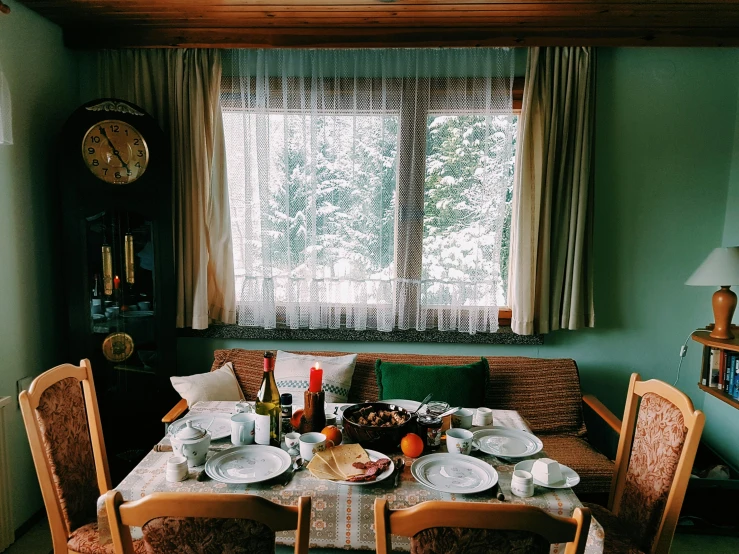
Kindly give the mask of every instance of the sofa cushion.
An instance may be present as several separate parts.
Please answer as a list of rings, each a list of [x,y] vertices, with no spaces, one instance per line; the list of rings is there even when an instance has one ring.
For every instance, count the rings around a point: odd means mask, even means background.
[[[231,361],[223,365],[223,366],[208,373],[199,374],[188,376],[171,376],[170,380],[174,389],[187,401],[189,407],[200,401],[238,401],[243,399],[243,394],[238,382],[235,377]]]
[[[275,379],[279,393],[291,393],[295,402],[302,403],[304,391],[308,389],[310,373],[310,368],[314,366],[316,362],[320,362],[320,366],[323,371],[323,389],[325,393],[325,401],[340,403],[347,402],[357,355],[353,354],[342,356],[318,356],[314,354],[307,355],[288,352],[278,350],[276,358],[274,373]]]
[[[578,494],[609,494],[614,471],[614,463],[605,456],[596,450],[586,441],[580,438],[567,435],[540,435],[547,456],[571,468],[579,474],[581,481],[573,490]]]
[[[378,359],[375,366],[380,400],[391,399],[406,399],[420,401],[429,393],[433,394],[433,399],[447,401],[451,406],[478,407],[485,405],[485,387],[489,374],[488,364],[484,357],[472,363],[464,365],[417,365],[389,362]]]

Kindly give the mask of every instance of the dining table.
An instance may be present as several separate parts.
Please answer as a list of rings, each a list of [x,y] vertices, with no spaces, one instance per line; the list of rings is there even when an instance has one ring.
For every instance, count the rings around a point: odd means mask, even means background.
[[[575,509],[582,506],[574,488],[551,489],[536,485],[534,495],[526,499],[513,495],[510,488],[515,462],[478,452],[473,455],[494,467],[498,474],[498,487],[473,494],[444,493],[428,488],[417,481],[410,472],[414,459],[399,453],[389,454],[392,459],[404,457],[405,465],[396,488],[393,479],[386,479],[367,486],[351,486],[315,477],[307,469],[296,471],[288,483],[282,476],[261,483],[241,484],[228,484],[213,480],[195,480],[204,467],[189,468],[188,478],[178,482],[168,482],[165,477],[167,461],[174,454],[170,451],[156,451],[170,444],[166,435],[116,487],[126,501],[135,500],[156,492],[197,492],[257,495],[282,505],[296,505],[300,496],[311,496],[310,552],[331,552],[335,550],[374,550],[375,542],[373,506],[376,498],[386,498],[391,509],[408,508],[423,502],[433,500],[521,504],[537,506],[554,515],[570,517]],[[224,414],[229,416],[237,412],[237,402],[201,401],[192,406],[187,416]],[[493,426],[531,432],[525,421],[517,411],[493,409]],[[586,554],[599,554],[603,552],[604,530],[593,517],[587,539]],[[101,543],[111,541],[105,505],[101,498],[98,504],[98,521]],[[208,457],[232,447],[229,436],[212,442]],[[294,532],[279,532],[276,545],[294,546]],[[393,550],[408,551],[410,544],[408,538],[393,536]],[[550,553],[564,553],[564,544],[553,544]],[[328,404],[326,409],[333,411],[347,404]],[[134,539],[141,536],[141,529],[131,529]],[[542,451],[531,457],[546,457],[546,452]],[[498,489],[505,495],[502,501],[497,498]],[[487,428],[473,425],[471,431]],[[278,547],[277,552],[290,550]],[[443,445],[438,452],[447,451]],[[282,448],[287,449],[283,441]]]

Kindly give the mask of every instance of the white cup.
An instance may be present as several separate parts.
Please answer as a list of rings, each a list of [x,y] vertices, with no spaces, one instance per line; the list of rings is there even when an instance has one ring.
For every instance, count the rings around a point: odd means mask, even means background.
[[[447,450],[449,453],[469,455],[471,451],[473,439],[473,433],[468,430],[459,428],[448,429],[446,433],[446,440]]]
[[[533,476],[530,472],[522,470],[514,470],[511,481],[511,492],[515,495],[524,498],[533,496],[534,490]]]
[[[166,480],[170,482],[177,482],[185,480],[188,476],[188,462],[185,457],[177,456],[173,456],[167,461],[166,474]]]
[[[301,435],[297,432],[291,432],[284,435],[285,443],[288,449],[288,453],[291,455],[297,455],[299,452],[298,447],[300,443],[299,439]]]
[[[299,441],[300,447],[300,454],[304,462],[311,461],[315,454],[316,454],[325,450],[328,442],[332,446],[334,446],[333,441],[328,440],[324,434],[316,432],[301,434]]]
[[[476,418],[478,426],[488,426],[493,424],[493,414],[491,409],[486,407],[481,407],[477,409]]]
[[[232,444],[237,446],[242,445],[248,445],[254,443],[255,429],[255,425],[256,415],[252,413],[237,413],[231,417],[231,440]]]
[[[456,428],[468,429],[472,427],[473,420],[473,416],[474,412],[470,409],[466,408],[461,408],[454,412],[451,416],[451,427]]]

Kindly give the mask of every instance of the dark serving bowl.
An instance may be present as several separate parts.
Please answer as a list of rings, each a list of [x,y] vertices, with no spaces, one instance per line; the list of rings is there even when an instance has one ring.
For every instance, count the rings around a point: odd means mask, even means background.
[[[397,452],[402,438],[407,434],[416,432],[416,416],[399,406],[382,402],[370,402],[357,404],[346,408],[343,413],[343,421],[344,431],[350,440],[360,444],[364,447],[380,451],[386,453]],[[378,410],[393,410],[408,415],[407,420],[401,425],[389,427],[381,427],[370,425],[360,425],[357,421],[359,412],[370,406]]]

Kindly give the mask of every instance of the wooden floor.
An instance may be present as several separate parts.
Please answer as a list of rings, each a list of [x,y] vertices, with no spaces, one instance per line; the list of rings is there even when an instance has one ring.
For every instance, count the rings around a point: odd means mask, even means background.
[[[670,553],[675,554],[736,554],[739,550],[739,537],[727,537],[704,535],[694,535],[677,533]],[[49,554],[52,549],[48,523],[45,519],[37,524],[27,533],[2,554]],[[311,554],[329,554],[347,552],[343,550],[323,549],[310,549]],[[277,546],[276,554],[291,554],[294,550],[290,547]]]

